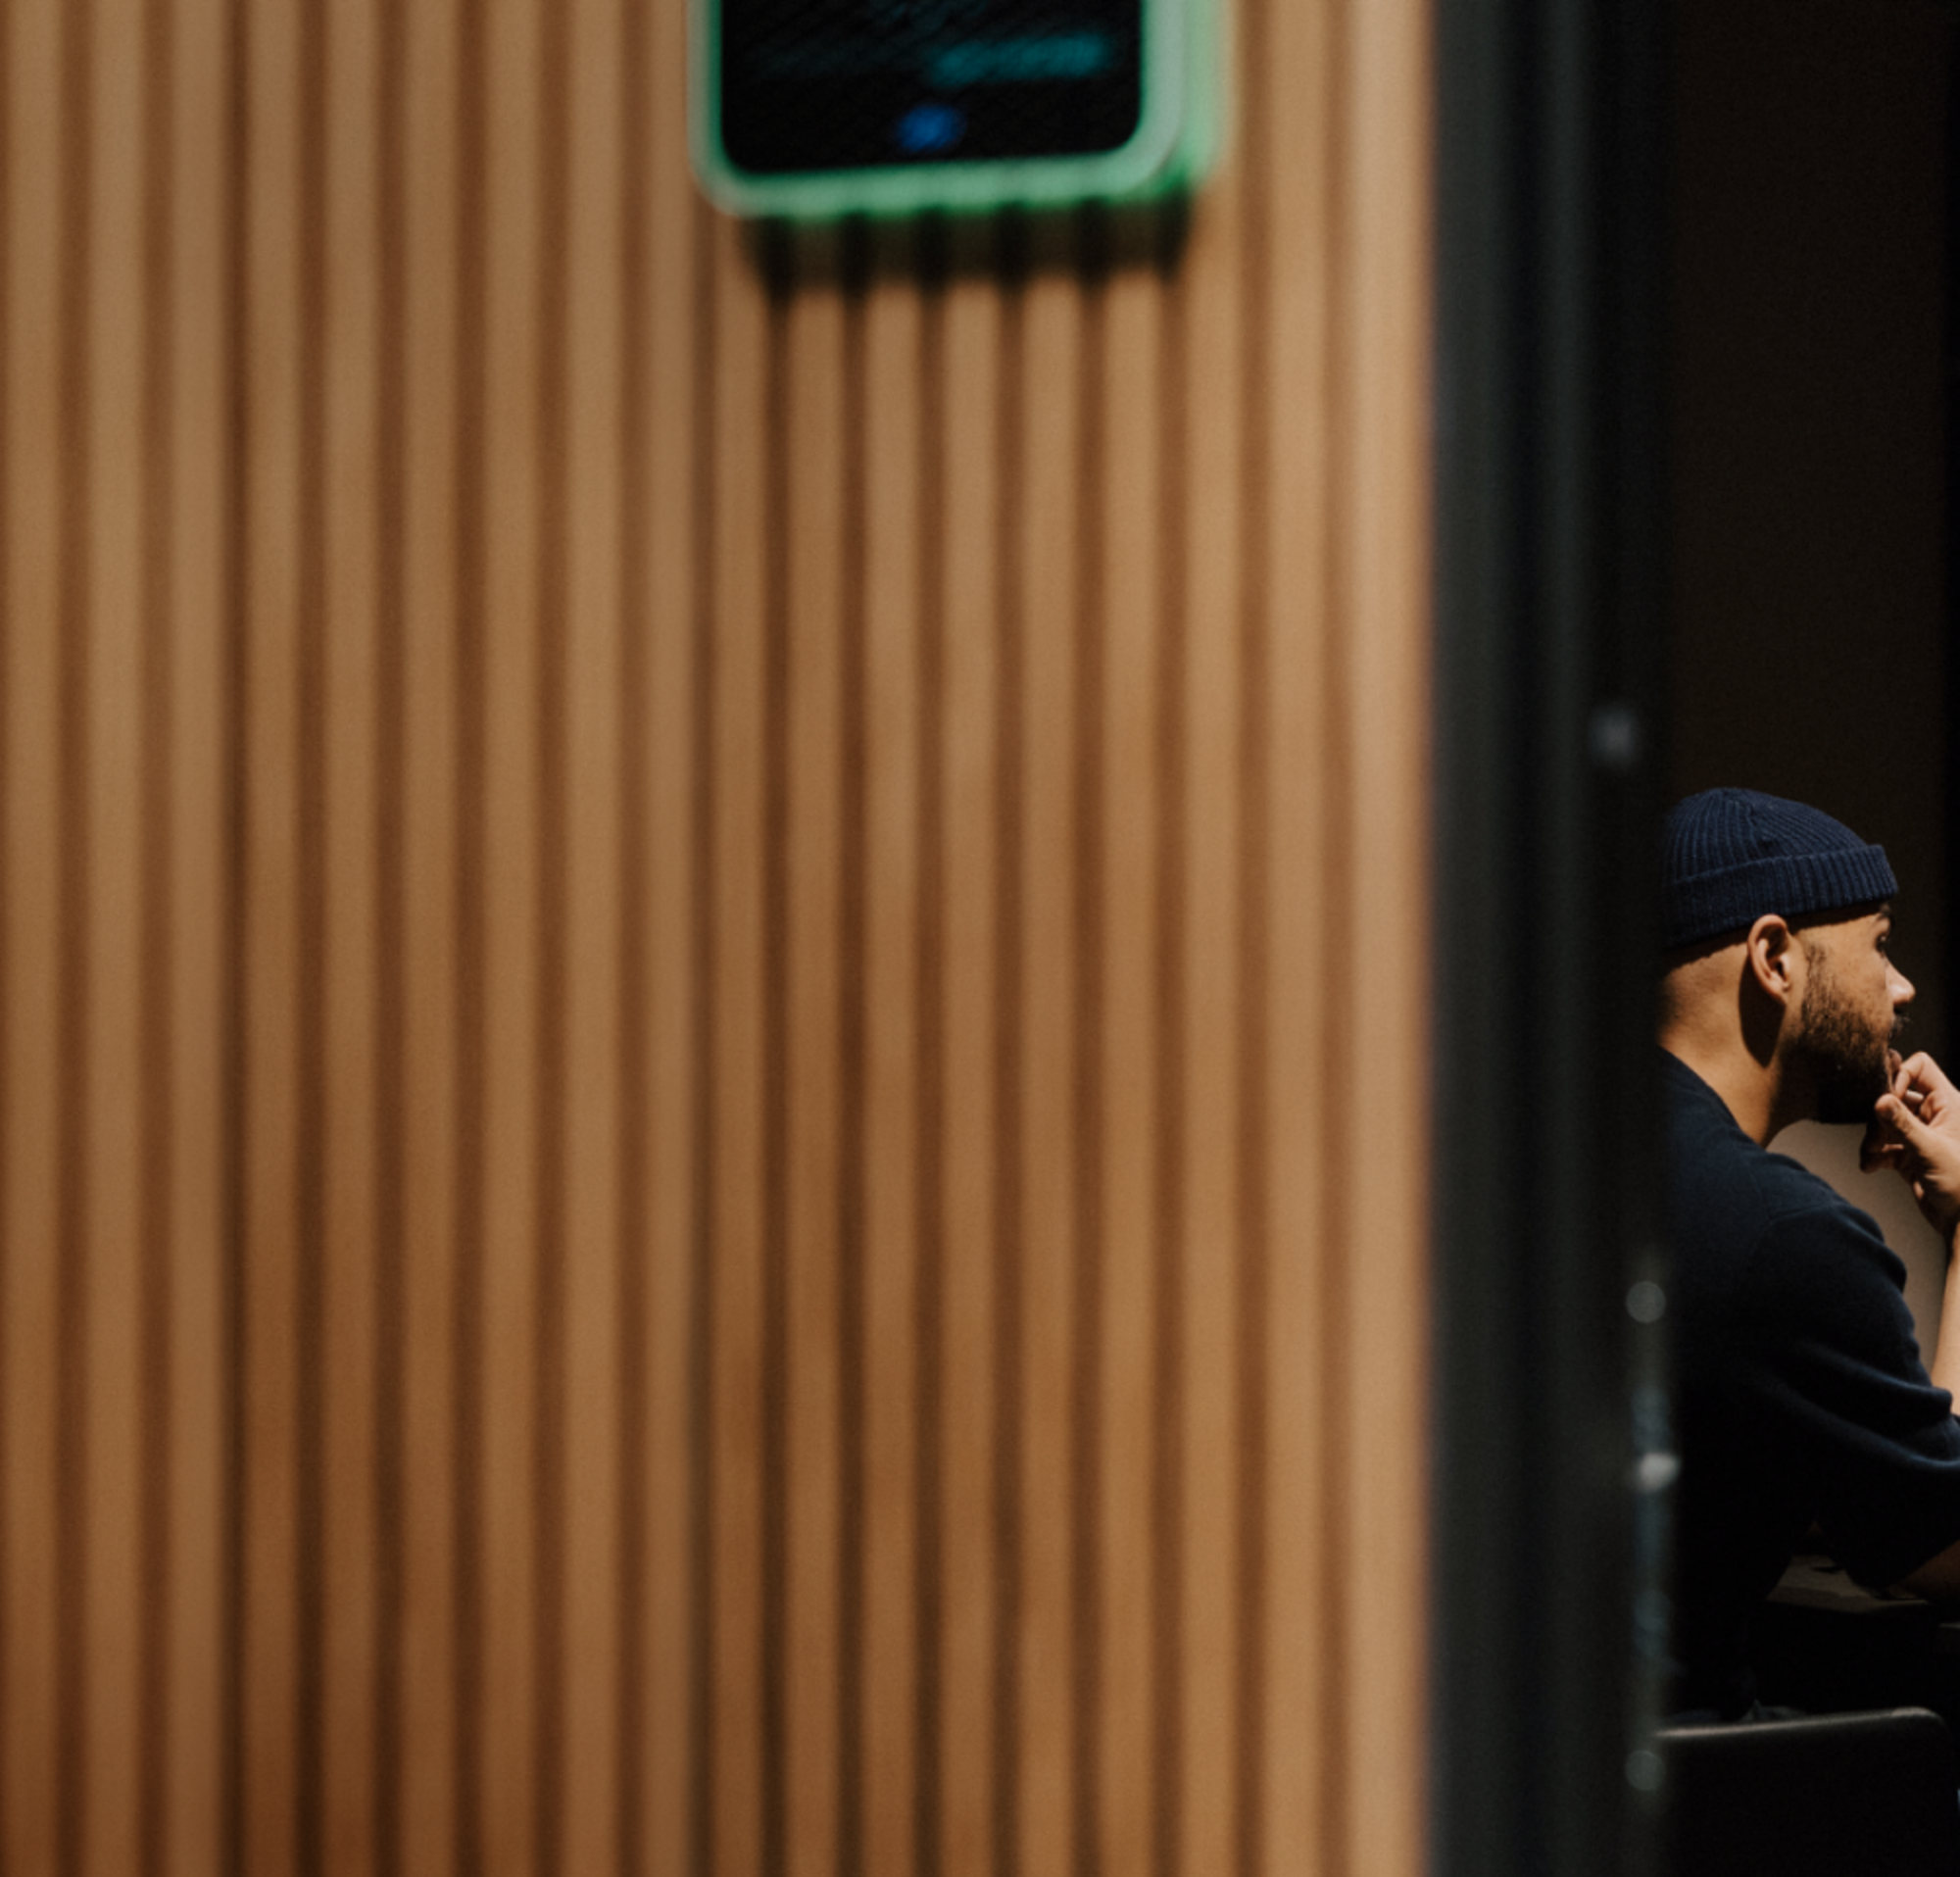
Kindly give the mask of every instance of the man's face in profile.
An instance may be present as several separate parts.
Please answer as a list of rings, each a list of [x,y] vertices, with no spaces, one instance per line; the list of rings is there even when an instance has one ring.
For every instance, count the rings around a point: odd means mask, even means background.
[[[1888,906],[1831,924],[1806,926],[1799,935],[1810,967],[1792,1054],[1810,1075],[1818,1099],[1817,1119],[1834,1124],[1864,1123],[1888,1085],[1887,1056],[1902,1025],[1914,988],[1891,963],[1887,952],[1891,920]]]

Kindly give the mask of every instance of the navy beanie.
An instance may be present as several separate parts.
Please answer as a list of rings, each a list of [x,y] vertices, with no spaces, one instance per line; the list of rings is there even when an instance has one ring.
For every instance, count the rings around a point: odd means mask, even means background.
[[[1759,917],[1772,913],[1790,919],[1876,903],[1895,895],[1898,886],[1881,846],[1868,844],[1831,816],[1806,806],[1750,790],[1720,787],[1678,803],[1666,818],[1663,837],[1662,921],[1665,947],[1674,949],[1748,928]]]

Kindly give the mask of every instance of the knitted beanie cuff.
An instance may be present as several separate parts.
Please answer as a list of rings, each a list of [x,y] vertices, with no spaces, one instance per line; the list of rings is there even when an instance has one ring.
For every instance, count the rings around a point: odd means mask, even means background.
[[[1662,898],[1666,945],[1675,949],[1746,928],[1765,914],[1774,913],[1792,920],[1813,914],[1850,909],[1886,900],[1898,892],[1896,880],[1880,845],[1763,857],[1667,883]]]

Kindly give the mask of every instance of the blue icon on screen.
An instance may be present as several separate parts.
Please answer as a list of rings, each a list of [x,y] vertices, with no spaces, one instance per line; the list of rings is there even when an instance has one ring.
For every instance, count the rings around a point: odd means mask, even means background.
[[[920,156],[937,154],[951,149],[960,140],[966,128],[966,116],[956,108],[943,103],[928,102],[914,106],[898,121],[894,133],[898,147],[907,155]]]

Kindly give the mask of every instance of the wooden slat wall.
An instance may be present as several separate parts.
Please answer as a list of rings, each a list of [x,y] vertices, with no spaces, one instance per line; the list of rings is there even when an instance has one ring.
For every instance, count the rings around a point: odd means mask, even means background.
[[[0,1863],[10,1873],[1414,1873],[1422,1850],[1426,35],[1414,0],[1244,0],[1230,158],[1185,230],[1013,220],[759,243],[704,208],[684,170],[680,0],[8,0],[0,44]]]

